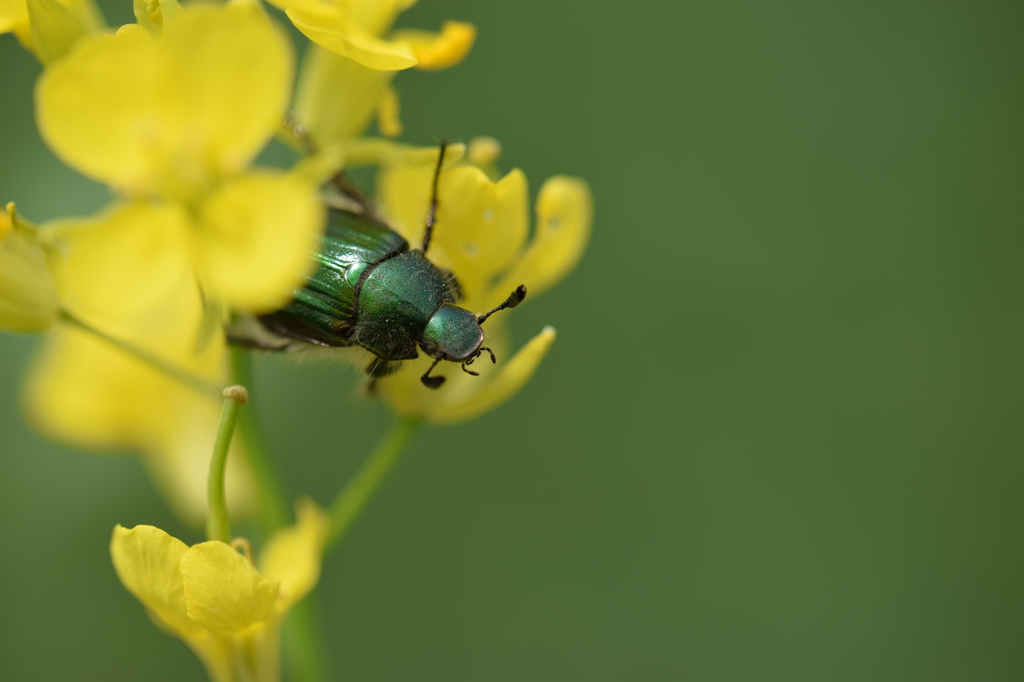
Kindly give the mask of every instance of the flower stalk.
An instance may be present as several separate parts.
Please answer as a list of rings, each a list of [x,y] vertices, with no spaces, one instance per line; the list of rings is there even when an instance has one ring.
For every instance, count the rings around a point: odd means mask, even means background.
[[[215,540],[227,543],[231,542],[230,522],[227,505],[224,481],[228,454],[236,423],[240,406],[249,402],[248,393],[244,386],[234,385],[223,389],[224,401],[221,418],[212,454],[208,482],[208,512],[206,524],[206,535],[208,540]]]
[[[64,322],[85,331],[116,348],[146,363],[156,369],[207,396],[222,396],[222,389],[214,384],[136,345],[108,334],[90,324],[66,309],[61,309],[58,314],[60,319]]]
[[[334,499],[329,509],[330,523],[324,550],[329,549],[341,539],[404,452],[419,423],[416,419],[399,417],[371,455]]]

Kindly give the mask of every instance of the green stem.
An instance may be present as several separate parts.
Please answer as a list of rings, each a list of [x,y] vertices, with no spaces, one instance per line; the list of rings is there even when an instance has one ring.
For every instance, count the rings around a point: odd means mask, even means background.
[[[163,372],[169,376],[205,394],[219,397],[221,393],[221,387],[177,366],[142,348],[130,343],[112,336],[92,326],[67,310],[61,310],[60,315],[62,320],[87,332]]]
[[[417,427],[420,422],[409,418],[399,418],[391,428],[368,459],[333,500],[330,510],[330,525],[325,546],[325,551],[342,538],[404,451]]]
[[[240,414],[238,427],[259,492],[260,504],[259,511],[261,523],[268,536],[286,525],[289,517],[284,495],[279,484],[255,416],[256,411],[254,406]],[[247,350],[236,347],[231,348],[232,378],[234,382],[251,388],[253,384],[251,368],[251,353]]]
[[[231,386],[224,389],[223,394],[225,398],[220,422],[213,449],[208,480],[208,512],[206,524],[206,535],[208,540],[216,540],[226,543],[231,541],[230,523],[226,499],[224,480],[228,454],[237,419],[239,407],[249,401],[246,389],[241,386]]]
[[[284,628],[285,648],[290,675],[290,679],[296,682],[321,682],[332,678],[328,673],[328,661],[324,654],[324,643],[320,625],[320,619],[317,610],[317,592],[313,591],[292,607]]]

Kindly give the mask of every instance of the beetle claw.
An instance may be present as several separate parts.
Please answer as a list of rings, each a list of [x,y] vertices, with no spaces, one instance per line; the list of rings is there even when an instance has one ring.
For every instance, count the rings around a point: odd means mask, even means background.
[[[437,358],[427,371],[421,376],[421,381],[426,388],[437,389],[445,382],[445,377],[441,376],[430,377],[430,373],[434,368],[440,362],[440,358]]]
[[[445,381],[445,377],[441,376],[430,377],[425,375],[421,378],[421,382],[428,388],[432,389],[436,389],[440,387]]]

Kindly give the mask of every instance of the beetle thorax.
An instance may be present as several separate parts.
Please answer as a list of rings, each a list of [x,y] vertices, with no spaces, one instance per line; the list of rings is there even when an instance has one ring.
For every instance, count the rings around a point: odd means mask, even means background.
[[[404,251],[374,266],[362,283],[359,290],[354,340],[378,356],[387,360],[405,360],[417,357],[417,350],[428,324],[443,306],[455,303],[455,292],[449,278],[419,251]]]

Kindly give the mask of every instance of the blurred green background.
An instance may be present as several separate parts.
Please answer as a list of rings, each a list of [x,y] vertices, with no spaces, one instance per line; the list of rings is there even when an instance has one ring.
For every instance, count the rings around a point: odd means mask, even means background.
[[[560,339],[532,383],[508,405],[462,427],[426,429],[347,539],[327,557],[318,596],[336,680],[593,680],[1021,680],[1024,676],[1024,527],[1022,436],[1024,241],[1024,5],[1014,2],[638,2],[422,0],[398,25],[431,28],[450,17],[475,22],[481,37],[468,62],[447,72],[399,76],[408,142],[494,134],[506,147],[502,166],[524,168],[534,190],[552,173],[583,175],[596,195],[596,229],[586,258],[566,283],[511,315],[519,343],[550,322]],[[112,525],[155,524],[192,543],[201,535],[172,518],[136,458],[87,455],[46,442],[28,430],[19,413],[19,380],[38,339],[0,335],[0,679],[201,680],[201,666],[182,643],[157,631],[115,577],[106,548]],[[391,420],[383,406],[356,398],[357,372],[344,366],[267,360],[258,366],[265,422],[288,489],[327,502]],[[39,67],[9,35],[0,37],[0,195],[35,220],[93,212],[108,195],[55,160],[34,133],[30,92]],[[112,24],[131,20],[129,2],[103,5]]]

